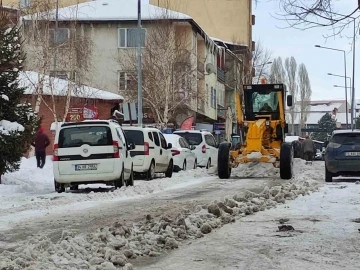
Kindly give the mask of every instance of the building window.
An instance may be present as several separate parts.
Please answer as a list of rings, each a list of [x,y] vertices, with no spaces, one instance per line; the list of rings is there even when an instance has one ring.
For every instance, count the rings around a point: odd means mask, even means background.
[[[125,28],[122,28],[118,29],[118,47],[121,48],[132,48],[137,47],[137,38],[138,40],[137,31],[139,29],[135,28],[131,28],[127,29]],[[145,45],[145,43],[146,29],[141,29],[141,44],[143,48]]]
[[[20,9],[30,8],[31,6],[31,0],[20,0],[20,6],[19,4]]]
[[[211,88],[211,106],[212,108],[216,108],[216,89],[212,87]]]
[[[58,28],[56,32],[57,32],[56,37],[55,34],[55,29],[49,29],[49,38],[50,46],[53,46],[65,43],[66,41],[70,39],[70,30],[67,28]]]
[[[119,91],[136,90],[137,90],[138,85],[137,84],[137,72],[133,71],[119,71],[118,83],[119,85]]]

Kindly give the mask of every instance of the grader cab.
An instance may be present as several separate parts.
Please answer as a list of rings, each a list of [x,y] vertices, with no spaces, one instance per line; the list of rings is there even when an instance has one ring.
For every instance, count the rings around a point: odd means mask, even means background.
[[[240,125],[245,139],[242,144],[238,144],[235,146],[228,142],[224,142],[220,144],[218,154],[218,174],[221,179],[227,179],[230,177],[232,168],[236,168],[241,163],[258,162],[271,163],[276,167],[280,169],[280,177],[283,179],[291,179],[293,175],[293,153],[291,144],[285,143],[285,134],[287,133],[288,125],[285,120],[285,98],[286,92],[285,85],[281,84],[258,84],[254,85],[243,85],[243,95],[238,94],[236,99],[238,124]],[[292,106],[292,96],[288,95],[286,99],[288,108]]]

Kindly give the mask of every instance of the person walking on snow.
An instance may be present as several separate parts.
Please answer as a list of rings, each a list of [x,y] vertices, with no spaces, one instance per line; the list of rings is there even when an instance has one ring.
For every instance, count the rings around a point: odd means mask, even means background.
[[[50,145],[50,141],[48,137],[44,132],[44,129],[41,125],[37,134],[36,133],[35,142],[31,145],[35,147],[35,153],[37,161],[37,167],[42,169],[44,167],[46,158],[46,148]]]
[[[312,162],[313,158],[314,149],[314,145],[312,139],[308,136],[310,135],[306,135],[305,139],[302,143],[302,146],[304,155],[304,159],[308,162]]]

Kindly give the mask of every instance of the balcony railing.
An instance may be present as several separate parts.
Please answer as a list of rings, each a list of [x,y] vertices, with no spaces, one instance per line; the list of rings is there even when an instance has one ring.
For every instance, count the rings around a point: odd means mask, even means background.
[[[225,82],[225,72],[219,68],[217,68],[217,77],[218,81],[223,82]]]

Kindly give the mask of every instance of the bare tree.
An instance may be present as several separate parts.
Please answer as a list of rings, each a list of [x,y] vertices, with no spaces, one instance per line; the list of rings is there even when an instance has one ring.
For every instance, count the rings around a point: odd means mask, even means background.
[[[254,67],[255,71],[255,75],[253,81],[254,83],[258,83],[261,78],[263,77],[267,79],[268,79],[270,75],[270,67],[267,63],[271,62],[272,56],[272,52],[263,46],[262,42],[259,39],[256,43],[255,50],[253,54],[252,63],[253,68]]]
[[[81,83],[86,77],[91,67],[90,63],[92,48],[92,43],[90,39],[86,37],[82,28],[77,22],[78,6],[68,7],[69,12],[67,14],[69,17],[66,22],[60,21],[57,31],[55,31],[55,15],[53,0],[46,0],[44,1],[36,1],[32,4],[30,9],[26,10],[27,15],[24,17],[23,26],[25,40],[24,45],[27,56],[25,64],[26,69],[37,72],[38,78],[27,78],[35,89],[34,93],[37,97],[35,111],[38,112],[41,103],[44,103],[54,116],[54,122],[61,121],[65,121],[71,101],[73,95],[82,91]],[[66,97],[66,103],[57,106],[55,98],[58,94]],[[65,87],[62,85],[61,93],[59,93],[58,82],[55,77],[63,79],[68,82]],[[50,100],[44,98],[45,94],[50,97]],[[44,92],[45,87],[48,91]]]
[[[279,57],[275,59],[274,60],[271,66],[269,80],[270,83],[285,83],[285,71],[283,65],[282,59],[283,58]]]
[[[144,106],[150,109],[159,125],[166,127],[170,121],[175,121],[175,117],[180,113],[196,106],[196,100],[200,95],[206,93],[197,93],[196,84],[196,75],[197,65],[195,36],[189,27],[176,21],[171,15],[167,9],[164,9],[164,14],[159,14],[158,19],[148,23],[146,31],[146,41],[142,50],[142,72],[143,102]],[[120,72],[120,92],[126,99],[135,101],[137,96],[137,57],[136,50],[128,49],[119,56],[119,63],[122,69]]]
[[[309,106],[311,98],[312,91],[310,82],[307,71],[306,67],[303,63],[299,65],[298,75],[299,95],[300,113],[299,134],[301,134],[301,130],[305,125],[309,111]]]
[[[292,58],[286,58],[285,61],[285,71],[286,79],[285,79],[289,94],[292,95],[294,104],[296,104],[297,96],[298,92],[297,71],[297,65],[296,61],[294,57],[290,57]],[[295,112],[295,106],[290,107],[291,123],[291,134],[294,134],[294,130]]]
[[[278,19],[287,21],[290,27],[301,29],[307,29],[317,27],[333,27],[334,31],[334,35],[341,33],[343,29],[351,23],[350,17],[354,17],[359,18],[359,16],[353,14],[358,10],[357,1],[353,1],[354,6],[352,12],[345,14],[340,14],[336,12],[336,3],[338,6],[340,1],[332,0],[310,0],[306,1],[300,0],[279,0],[280,12],[278,15]]]

